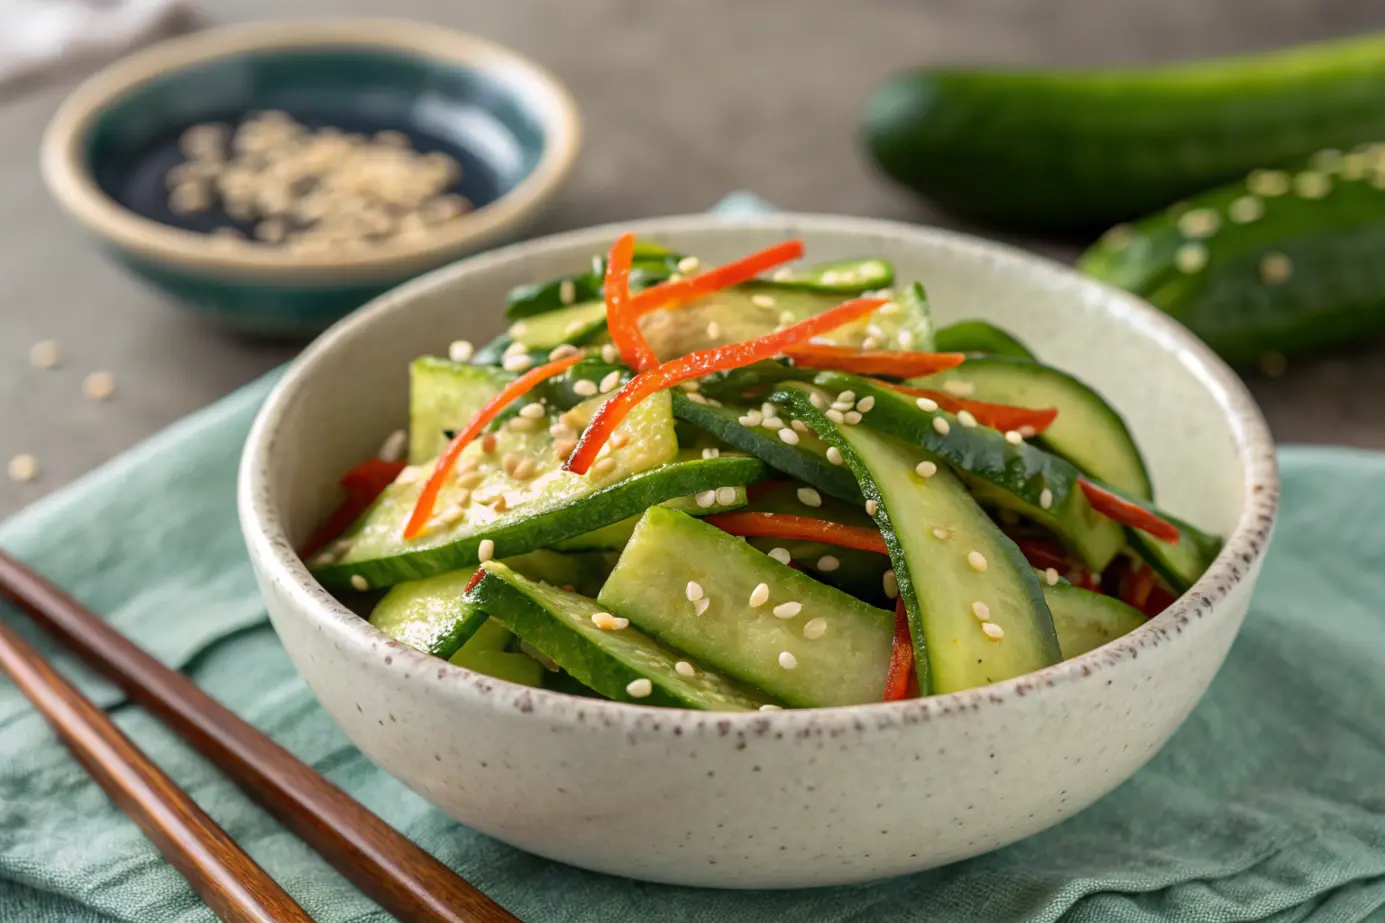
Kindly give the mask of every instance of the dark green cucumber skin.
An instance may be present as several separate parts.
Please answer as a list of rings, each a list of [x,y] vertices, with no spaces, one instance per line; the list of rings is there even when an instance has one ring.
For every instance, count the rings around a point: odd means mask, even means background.
[[[1176,544],[1165,543],[1137,530],[1127,529],[1130,546],[1177,594],[1186,593],[1203,574],[1220,552],[1223,543],[1221,538],[1206,533],[1183,521],[1161,512],[1160,516],[1178,528],[1180,536]]]
[[[666,500],[694,494],[711,486],[753,483],[771,477],[770,471],[756,458],[729,457],[680,463],[653,468],[533,516],[509,522],[482,535],[473,535],[451,544],[374,559],[330,566],[314,571],[314,576],[327,590],[348,590],[352,575],[360,575],[373,587],[386,586],[453,570],[477,566],[480,541],[490,539],[494,544],[494,557],[503,558],[523,554],[625,519]]]
[[[870,154],[885,174],[959,215],[1034,229],[1059,230],[1088,229],[1131,219],[1259,167],[1286,162],[1326,147],[1344,148],[1385,137],[1385,35],[1377,34],[1260,54],[1140,69],[1105,71],[1023,71],[945,70],[919,71],[895,77],[876,91],[864,119],[863,131]]]
[[[743,426],[738,419],[747,408],[728,406],[718,408],[696,402],[675,389],[672,402],[674,416],[699,426],[736,448],[749,453],[777,471],[803,481],[832,496],[857,505],[863,501],[856,480],[845,467],[833,465],[824,458],[784,443],[771,430]]]
[[[595,256],[588,271],[543,282],[518,286],[510,291],[505,312],[507,318],[517,320],[586,301],[604,298],[604,280],[606,261],[604,256]],[[666,280],[676,271],[681,255],[647,242],[637,242],[630,275],[630,284],[633,289],[640,289]],[[560,298],[564,281],[573,282],[573,300],[566,303]]]
[[[935,334],[935,350],[939,352],[957,352],[973,354],[985,354],[1032,360],[1036,357],[1023,343],[1003,329],[982,320],[965,320],[938,329]]]
[[[1331,191],[1321,199],[1306,199],[1292,190],[1282,195],[1260,198],[1265,214],[1256,220],[1238,224],[1227,215],[1233,201],[1252,194],[1246,178],[1194,196],[1176,210],[1159,212],[1107,234],[1082,256],[1078,267],[1088,275],[1138,294],[1188,327],[1233,365],[1251,363],[1269,353],[1288,355],[1348,344],[1385,330],[1385,240],[1385,173],[1360,168],[1362,161],[1373,162],[1385,146],[1349,153],[1342,168],[1321,173],[1331,182]],[[1189,241],[1179,227],[1179,218],[1198,208],[1217,213],[1221,227],[1201,242],[1208,256],[1206,266],[1195,272],[1179,271],[1175,256]],[[1289,259],[1291,272],[1283,282],[1267,281],[1261,274],[1262,261],[1276,253]],[[1284,172],[1296,177],[1314,169],[1312,160],[1297,163]]]

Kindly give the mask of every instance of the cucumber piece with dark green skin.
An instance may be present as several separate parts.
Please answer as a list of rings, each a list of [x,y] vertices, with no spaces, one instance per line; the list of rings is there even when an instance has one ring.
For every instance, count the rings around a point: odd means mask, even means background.
[[[693,496],[676,498],[658,506],[701,517],[732,511],[747,506],[747,487],[736,485],[709,490]],[[554,544],[553,550],[565,552],[618,552],[627,545],[642,514],[637,514],[619,522]],[[594,590],[586,595],[596,595]]]
[[[810,391],[799,385],[777,395],[792,415],[806,423],[824,440],[838,448],[872,507],[868,509],[889,549],[896,583],[908,617],[920,690],[925,695],[952,692],[990,684],[1040,669],[1061,660],[1057,636],[1036,575],[1017,546],[997,527],[948,468],[941,465],[927,478],[916,472],[916,465],[939,457],[862,425],[835,424],[814,406]],[[1003,634],[992,638],[982,622],[994,623]]]
[[[881,701],[892,649],[893,615],[818,582],[715,527],[681,513],[656,507],[645,514],[598,598],[600,604],[674,648],[793,707],[821,707]],[[757,605],[752,598],[761,583],[768,593]],[[697,599],[687,599],[691,588]]]
[[[1059,411],[1051,425],[1039,436],[1039,442],[1083,471],[1136,497],[1152,500],[1153,491],[1144,461],[1121,415],[1092,388],[1068,373],[1032,361],[999,356],[972,357],[955,369],[913,382],[923,387],[946,390],[979,400],[1038,409],[1055,408]]]
[[[1025,359],[1035,359],[1034,355],[1022,342],[1006,331],[986,321],[973,319],[961,321],[938,329],[935,334],[935,350],[942,352],[957,352],[973,354],[986,354]]]
[[[887,175],[960,215],[1034,228],[1063,229],[1099,227],[1145,214],[1256,168],[1290,161],[1326,147],[1344,148],[1385,138],[1385,35],[1377,34],[1250,55],[1129,70],[1039,71],[932,70],[903,74],[876,90],[864,120],[864,135],[871,155]]]
[[[1385,250],[1385,145],[1370,145],[1344,154],[1328,150],[1283,170],[1258,170],[1243,179],[1203,193],[1173,208],[1111,230],[1079,259],[1079,268],[1087,274],[1140,295],[1188,327],[1230,363],[1246,364],[1270,354],[1287,355],[1346,344],[1385,331],[1385,265],[1377,256]]]
[[[511,682],[536,687],[543,687],[545,670],[538,661],[524,653],[507,651],[507,646],[515,637],[504,625],[493,619],[486,618],[472,637],[448,657],[448,661],[458,666]]]
[[[441,452],[447,441],[445,431],[463,428],[487,402],[496,395],[513,376],[498,369],[464,364],[437,357],[420,357],[410,365],[410,417],[408,458],[411,464],[421,464],[434,458]]]
[[[584,345],[606,329],[606,307],[603,301],[589,301],[515,321],[506,332],[510,342],[523,344],[529,352],[547,352],[562,344]]]
[[[847,295],[889,288],[893,283],[895,274],[893,264],[878,258],[861,258],[819,263],[798,269],[784,267],[748,285],[755,287],[790,289],[801,289],[824,293]]]
[[[593,257],[591,268],[587,271],[539,283],[522,285],[512,289],[508,297],[505,316],[513,320],[531,317],[587,301],[602,301],[604,293],[605,255]],[[630,285],[635,291],[666,280],[677,271],[681,256],[661,246],[642,241],[636,241],[630,276]]]
[[[742,424],[740,420],[751,408],[726,404],[720,407],[697,401],[679,391],[672,391],[672,403],[674,416],[697,425],[728,444],[751,454],[776,470],[805,482],[834,497],[853,503],[862,502],[856,480],[843,467],[831,464],[826,456],[826,446],[810,434],[797,434],[798,442],[795,446],[785,443],[774,430]]]
[[[930,452],[963,476],[972,492],[984,502],[1012,510],[1048,528],[1093,571],[1102,572],[1126,544],[1120,525],[1093,510],[1077,484],[1080,474],[1069,462],[1026,443],[1010,444],[1000,432],[986,427],[963,427],[952,414],[939,410],[922,410],[913,399],[862,377],[836,372],[821,372],[813,382],[833,395],[852,390],[857,401],[869,397],[875,400],[860,424]],[[777,403],[784,394],[804,394],[802,383],[790,383],[769,398]]]
[[[1178,543],[1167,543],[1156,539],[1138,530],[1127,529],[1130,546],[1178,595],[1188,591],[1208,568],[1220,552],[1223,543],[1220,538],[1206,533],[1181,520],[1162,512],[1157,513],[1180,530]]]
[[[708,671],[687,655],[669,648],[632,625],[615,631],[598,628],[591,617],[604,611],[593,599],[531,581],[496,561],[485,564],[486,574],[473,591],[473,600],[510,630],[554,662],[582,684],[611,699],[648,705],[715,711],[747,711],[778,703],[761,694]],[[684,661],[694,668],[692,677],[679,673],[676,665]]]
[[[1132,631],[1148,620],[1143,614],[1118,599],[1071,585],[1060,584],[1053,586],[1043,586],[1043,592],[1051,613],[1063,659],[1070,659],[1094,649]]]

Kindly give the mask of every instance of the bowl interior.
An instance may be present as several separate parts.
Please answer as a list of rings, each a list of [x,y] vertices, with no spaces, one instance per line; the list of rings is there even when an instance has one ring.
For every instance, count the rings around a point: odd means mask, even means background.
[[[170,211],[165,177],[170,167],[184,160],[177,143],[185,128],[210,121],[234,125],[252,111],[283,110],[310,129],[328,126],[366,134],[390,128],[407,134],[418,152],[446,152],[462,164],[461,178],[452,189],[482,208],[510,192],[535,170],[546,148],[545,130],[540,117],[527,103],[521,86],[494,71],[399,50],[349,44],[241,52],[169,71],[131,88],[99,113],[85,142],[85,165],[102,191],[117,203],[142,217],[186,230],[205,233],[219,226],[236,226],[247,232],[250,225],[233,221],[219,208],[182,216]]]
[[[872,221],[787,215],[729,222],[701,216],[633,224],[640,236],[711,261],[725,261],[790,236],[804,237],[810,261],[877,255],[893,261],[900,279],[923,281],[939,324],[977,316],[1013,331],[1045,361],[1077,375],[1101,391],[1125,417],[1150,466],[1160,506],[1207,530],[1230,536],[1250,504],[1252,476],[1273,480],[1262,420],[1234,376],[1187,332],[1136,298],[1099,285],[1053,263],[957,234]],[[483,342],[503,329],[502,309],[510,287],[582,268],[621,229],[605,228],[562,235],[488,254],[439,270],[389,293],[324,336],[299,360],[270,404],[249,449],[248,464],[263,471],[254,512],[274,540],[281,525],[291,542],[301,540],[338,500],[334,480],[351,464],[374,453],[387,434],[407,421],[408,363],[421,354],[445,354],[449,341],[461,337]],[[293,560],[294,580],[311,581]]]

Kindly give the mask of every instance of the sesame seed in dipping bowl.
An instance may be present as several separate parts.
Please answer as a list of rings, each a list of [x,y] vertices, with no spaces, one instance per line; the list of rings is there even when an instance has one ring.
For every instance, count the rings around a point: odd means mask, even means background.
[[[569,93],[551,74],[508,49],[466,34],[427,24],[388,20],[313,20],[227,26],[165,41],[113,64],[89,79],[64,102],[48,126],[42,149],[43,176],[59,204],[119,262],[193,311],[225,328],[258,335],[292,337],[313,335],[383,291],[467,254],[514,239],[533,223],[569,173],[580,144],[580,119]]]
[[[341,322],[295,360],[262,410],[245,447],[238,492],[242,528],[271,619],[289,655],[325,709],[363,753],[453,818],[521,849],[588,869],[646,880],[707,887],[788,888],[857,882],[913,872],[986,852],[1054,825],[1118,786],[1158,750],[1192,710],[1219,669],[1245,615],[1275,515],[1278,487],[1272,445],[1262,419],[1237,377],[1186,330],[1139,299],[1032,255],[958,234],[886,222],[819,216],[775,215],[750,218],[681,217],[573,232],[482,254],[412,281]],[[802,238],[809,260],[833,261],[872,255],[893,263],[898,278],[924,282],[938,325],[979,317],[1012,331],[1046,361],[1095,387],[1119,410],[1144,455],[1161,509],[1224,537],[1225,547],[1191,588],[1148,622],[1086,653],[1011,679],[926,697],[823,708],[785,708],[773,702],[740,712],[655,707],[662,690],[623,676],[606,699],[511,683],[423,653],[378,630],[320,584],[293,552],[340,502],[336,479],[409,419],[408,365],[420,355],[444,355],[454,337],[482,343],[495,332],[510,289],[581,271],[624,230],[713,267],[788,238]],[[772,570],[729,584],[722,565],[677,546],[637,581],[668,594],[668,618],[695,625],[726,625],[729,612],[775,633],[766,653],[765,682],[800,683],[825,653],[840,650],[851,624],[805,591],[851,571],[845,549],[790,554],[788,539],[764,541]],[[1007,563],[976,529],[950,520],[926,523],[920,550],[958,575],[957,643],[996,656],[1023,641],[1006,599],[986,591]],[[802,408],[758,398],[733,411],[768,446],[787,451],[763,417],[789,418]],[[860,440],[892,413],[944,414],[873,390],[877,402],[843,433]],[[918,470],[916,457],[899,474],[900,490],[939,491],[954,479],[947,463]],[[604,601],[582,618],[586,628],[611,642],[626,642],[648,628],[636,617],[624,628],[597,629],[590,614],[632,615]],[[871,573],[869,591],[886,598],[917,593],[905,567]],[[670,660],[669,674],[689,683],[728,673],[687,652]],[[786,509],[796,516],[814,516],[838,500],[820,491],[805,504],[789,490]],[[970,439],[989,431],[1002,454],[1028,452],[996,431],[957,425],[949,438]],[[1056,516],[1067,495],[1046,489],[1032,505]],[[828,473],[853,472],[860,459],[842,450]],[[505,559],[509,553],[500,534],[477,557]],[[871,514],[886,519],[891,499],[870,497]],[[1033,571],[1046,588],[1060,582],[1058,571]],[[816,411],[846,399],[838,386]]]

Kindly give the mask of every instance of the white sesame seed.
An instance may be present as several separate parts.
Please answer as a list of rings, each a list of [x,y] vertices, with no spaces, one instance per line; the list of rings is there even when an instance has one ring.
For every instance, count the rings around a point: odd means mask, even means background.
[[[608,364],[614,364],[619,360],[620,356],[618,348],[612,342],[602,345],[601,354],[602,361]]]
[[[1013,445],[1019,445],[1023,443],[1023,437],[1017,430],[1010,430],[1005,433],[1005,438],[1007,442]]]
[[[1202,239],[1212,236],[1219,229],[1221,221],[1220,216],[1216,211],[1206,208],[1196,208],[1184,213],[1177,221],[1179,230],[1187,237],[1193,239]]]
[[[716,504],[716,493],[715,488],[697,492],[694,496],[695,501],[699,508],[707,509]]]
[[[688,661],[678,661],[675,665],[675,671],[681,676],[688,678],[693,678],[696,674],[695,668]]]
[[[621,371],[618,369],[612,371],[602,378],[599,385],[599,389],[601,393],[606,393],[614,390],[620,385]]]
[[[686,585],[685,594],[688,601],[694,602],[704,597],[704,592],[701,584],[695,581],[689,581]]]
[[[817,617],[808,621],[804,626],[802,632],[805,638],[815,640],[822,637],[827,628],[827,623],[825,619],[821,617]]]
[[[573,390],[577,395],[585,397],[594,396],[597,392],[597,386],[595,382],[589,379],[578,379],[573,384]]]
[[[894,599],[898,597],[899,593],[897,578],[893,569],[887,569],[882,576],[882,585],[886,596],[890,599]]]
[[[546,411],[542,404],[535,402],[530,402],[522,407],[519,412],[520,416],[530,419],[539,419],[546,416]]]
[[[515,341],[510,344],[503,352],[503,357],[506,358],[527,354],[528,349],[526,345],[521,342]]]
[[[521,354],[504,358],[502,362],[502,368],[507,371],[514,372],[521,372],[526,370],[532,366],[533,360],[526,354]]]
[[[932,530],[933,535],[940,540],[947,540],[951,534],[949,530],[941,527],[937,527]]]
[[[1040,494],[1039,501],[1041,508],[1046,510],[1051,508],[1053,500],[1052,491],[1048,488],[1043,488]]]
[[[694,256],[686,256],[678,261],[677,265],[678,271],[686,274],[690,274],[697,271],[700,265],[700,261],[698,257]]]
[[[478,549],[478,560],[481,562],[486,562],[493,559],[495,551],[495,544],[493,540],[487,538],[482,540],[479,544]]]
[[[517,415],[509,419],[505,425],[513,431],[526,433],[535,432],[543,429],[543,422],[539,420]]]
[[[809,400],[812,406],[820,411],[826,408],[826,400],[820,392],[816,391],[809,392]]]
[[[25,483],[31,481],[37,476],[39,468],[37,459],[34,455],[27,453],[21,453],[10,459],[7,468],[8,478],[17,483]]]
[[[791,652],[783,651],[778,655],[778,662],[782,669],[790,670],[795,669],[799,663],[796,658]]]
[[[990,611],[988,606],[985,602],[977,601],[972,604],[971,608],[975,617],[982,622],[986,622],[990,620]]]
[[[609,439],[609,443],[613,449],[619,449],[625,447],[631,439],[628,430],[620,429],[612,433]]]
[[[938,410],[939,405],[934,401],[926,397],[918,397],[915,401],[917,407],[921,410],[928,412],[933,412]]]
[[[570,279],[565,279],[560,282],[559,289],[559,299],[561,304],[565,305],[570,305],[575,301],[576,295],[575,283]]]
[[[751,592],[749,598],[749,605],[753,608],[757,608],[762,605],[768,600],[769,594],[769,589],[766,583],[760,583]]]
[[[83,382],[83,391],[86,396],[93,400],[103,401],[109,399],[115,393],[115,381],[113,375],[107,371],[97,371],[87,375]]]
[[[777,430],[785,427],[786,425],[782,419],[776,416],[767,416],[762,419],[761,425],[766,429]]]
[[[1293,179],[1293,186],[1295,194],[1304,199],[1317,200],[1325,197],[1332,191],[1332,182],[1330,177],[1320,172],[1309,170],[1297,174]]]
[[[867,499],[865,503],[865,511],[870,516],[875,516],[878,510],[878,502],[874,498],[870,499]]]
[[[876,398],[872,395],[867,395],[856,402],[856,410],[863,414],[870,411],[876,405]]]
[[[695,403],[706,405],[710,404],[710,400],[700,393],[693,392],[686,394],[687,398]]]
[[[1267,253],[1259,262],[1258,270],[1261,280],[1267,284],[1281,284],[1288,280],[1292,273],[1292,263],[1289,257],[1281,253]]]
[[[782,564],[787,565],[791,562],[791,555],[789,551],[782,547],[774,547],[767,555]]]
[[[1286,173],[1276,170],[1253,170],[1247,178],[1247,188],[1252,192],[1265,197],[1276,197],[1284,194],[1290,189],[1290,180]]]
[[[774,403],[766,402],[761,405],[760,412],[761,416],[767,418],[772,418],[777,416],[779,409]]]
[[[768,309],[772,309],[776,306],[776,302],[772,295],[764,294],[756,294],[751,296],[751,302],[757,307]]]
[[[974,415],[964,409],[959,411],[956,415],[958,422],[965,428],[974,428],[978,425]]]
[[[838,400],[830,405],[832,409],[842,413],[854,409],[854,404],[850,401],[842,401]]]
[[[1055,567],[1049,567],[1045,569],[1044,574],[1045,582],[1050,586],[1054,586],[1058,584],[1059,580],[1059,574]]]
[[[743,426],[752,427],[757,427],[763,422],[763,416],[761,412],[756,410],[751,410],[737,419]]]
[[[1265,210],[1263,200],[1253,195],[1248,195],[1235,199],[1228,208],[1228,214],[1231,220],[1238,224],[1244,224],[1254,222],[1263,216]]]
[[[773,704],[765,704],[759,707],[759,711],[764,712],[774,712],[784,710],[781,706]]]
[[[705,597],[699,600],[698,600],[693,603],[694,611],[695,615],[700,616],[706,612],[710,605],[710,599]]]
[[[862,419],[862,414],[854,410],[844,413],[844,422],[848,425],[856,425],[860,423]]]
[[[905,350],[911,350],[915,343],[915,335],[913,331],[908,329],[904,329],[899,332],[897,336],[897,340],[901,348]]]
[[[822,498],[818,491],[810,487],[797,488],[796,494],[797,500],[807,506],[816,508],[822,506]]]
[[[801,603],[794,601],[790,601],[781,604],[774,607],[772,611],[775,616],[781,619],[787,619],[795,617],[800,614],[802,608]]]
[[[832,422],[836,424],[842,424],[844,421],[844,416],[841,411],[834,409],[829,409],[825,412],[825,416]]]
[[[515,479],[524,480],[533,476],[536,472],[537,468],[537,464],[533,458],[525,457],[518,462],[512,474]]]
[[[716,339],[720,337],[720,329],[719,324],[715,321],[709,321],[706,327],[706,336],[710,339]]]
[[[53,340],[43,340],[32,345],[29,352],[29,361],[34,368],[43,369],[50,369],[56,367],[61,361],[60,350],[57,342]]]
[[[577,444],[576,440],[572,439],[563,439],[554,442],[553,451],[555,457],[560,460],[567,460],[575,449]]]
[[[868,336],[863,339],[861,346],[862,350],[872,350],[878,348],[879,344],[878,340],[874,337]]]
[[[784,310],[786,311],[781,312],[778,318],[779,323],[785,325],[791,325],[797,320],[797,316],[791,311]]]
[[[678,386],[682,391],[689,392],[696,392],[700,391],[700,383],[696,380],[687,380],[689,381],[680,382]]]
[[[844,459],[839,449],[835,446],[829,446],[826,452],[826,457],[831,464],[839,466],[844,465]]]
[[[980,626],[985,635],[992,640],[1000,640],[1004,635],[1004,631],[997,623],[987,621]]]
[[[605,631],[614,630],[616,625],[615,617],[611,614],[603,611],[592,614],[590,618],[592,623],[599,629]]]
[[[778,435],[781,441],[789,445],[798,445],[800,441],[798,433],[791,429],[787,428],[783,428],[778,431]]]
[[[548,354],[549,361],[556,361],[576,354],[581,351],[575,345],[564,343],[553,348]]]
[[[949,379],[944,382],[942,387],[948,392],[957,396],[964,397],[971,396],[975,391],[975,385],[968,381],[957,379]]]
[[[935,431],[941,435],[948,435],[950,431],[950,425],[946,418],[941,416],[933,417],[932,424]]]
[[[1175,254],[1174,262],[1177,269],[1186,274],[1193,274],[1203,269],[1207,264],[1209,255],[1206,247],[1199,243],[1187,243],[1178,248]]]
[[[937,473],[938,469],[937,464],[931,461],[926,460],[918,463],[915,468],[916,473],[921,477],[926,478],[931,478]]]
[[[967,558],[968,564],[975,570],[979,572],[984,572],[987,568],[988,564],[986,558],[980,552],[973,550],[968,553]]]
[[[810,428],[801,420],[795,419],[790,421],[790,425],[793,430],[801,434],[808,434]]]
[[[353,589],[362,592],[368,591],[370,587],[369,583],[365,577],[359,574],[353,574],[350,579],[350,584]]]
[[[708,460],[718,458],[720,454],[719,448],[713,447],[704,448],[701,453],[702,458]]]
[[[819,571],[826,572],[832,572],[837,570],[841,564],[837,557],[830,555],[823,555],[817,562],[816,566]]]
[[[716,495],[717,501],[720,505],[727,506],[735,503],[737,498],[737,493],[735,487],[731,486],[724,486],[716,489]]]
[[[838,394],[836,400],[849,406],[853,405],[857,396],[854,391],[849,389],[843,391]]]
[[[383,442],[377,454],[378,459],[388,462],[396,462],[403,458],[408,445],[408,433],[402,428],[391,433]]]
[[[652,681],[647,678],[640,678],[630,682],[626,687],[627,694],[634,698],[645,698],[651,695],[653,690]]]

